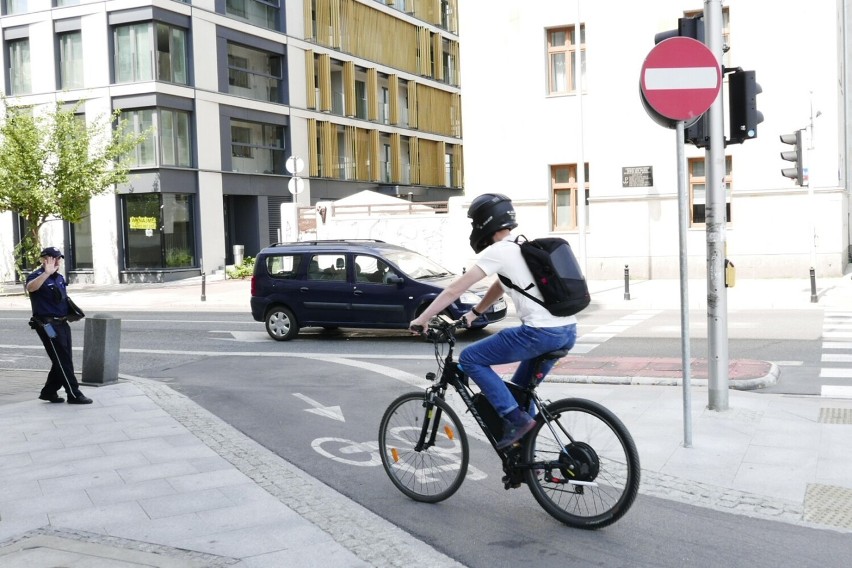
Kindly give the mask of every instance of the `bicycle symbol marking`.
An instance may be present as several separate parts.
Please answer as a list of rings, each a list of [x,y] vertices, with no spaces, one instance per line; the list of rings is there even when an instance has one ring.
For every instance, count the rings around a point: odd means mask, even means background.
[[[311,444],[312,448],[321,455],[339,463],[361,467],[370,467],[382,465],[378,441],[364,442],[357,442],[348,439],[333,437],[316,438]],[[460,465],[460,447],[457,442],[451,442],[452,447],[432,448],[436,453],[444,457],[448,462],[439,466],[428,469],[411,469],[408,465],[401,463],[395,466],[403,469],[409,469],[424,482],[435,481],[429,476],[445,471],[457,470]],[[488,476],[481,470],[469,464],[466,478],[475,481],[484,479]],[[394,436],[402,443],[407,443],[407,439],[398,429],[394,432]]]

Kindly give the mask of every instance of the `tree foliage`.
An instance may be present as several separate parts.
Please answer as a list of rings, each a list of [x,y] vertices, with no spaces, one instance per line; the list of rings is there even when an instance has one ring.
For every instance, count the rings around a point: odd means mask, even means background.
[[[78,112],[83,102],[68,107],[59,101],[51,110],[32,107],[12,106],[3,98],[4,116],[0,125],[0,211],[10,210],[26,221],[27,231],[16,248],[15,256],[18,267],[36,265],[41,247],[40,230],[47,221],[56,218],[72,223],[79,223],[86,214],[91,197],[114,191],[115,185],[126,182],[129,176],[125,158],[149,133],[136,134],[119,127],[120,110],[100,117],[87,125]]]

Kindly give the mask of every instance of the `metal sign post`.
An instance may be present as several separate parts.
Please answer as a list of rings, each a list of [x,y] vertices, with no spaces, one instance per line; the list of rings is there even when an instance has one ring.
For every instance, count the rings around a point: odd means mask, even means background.
[[[685,128],[700,118],[717,99],[721,88],[722,73],[717,59],[705,45],[691,38],[673,37],[659,43],[649,54],[643,64],[640,82],[640,93],[642,101],[650,117],[662,125],[676,130],[676,147],[678,182],[678,210],[681,313],[681,339],[683,383],[684,447],[692,447],[691,403],[691,365],[689,319],[687,234],[688,220],[688,191],[684,145],[685,141]]]

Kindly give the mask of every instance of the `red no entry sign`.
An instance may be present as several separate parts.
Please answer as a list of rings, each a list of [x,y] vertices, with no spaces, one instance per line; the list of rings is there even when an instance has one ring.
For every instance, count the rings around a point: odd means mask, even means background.
[[[673,37],[658,44],[651,50],[643,63],[640,80],[641,93],[647,106],[664,118],[675,121],[689,121],[698,117],[708,110],[716,98],[721,88],[722,74],[718,63],[712,52],[702,42],[686,37]]]

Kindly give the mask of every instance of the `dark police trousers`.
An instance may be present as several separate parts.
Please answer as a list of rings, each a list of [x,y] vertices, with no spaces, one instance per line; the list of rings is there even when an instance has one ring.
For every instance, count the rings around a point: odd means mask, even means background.
[[[56,337],[51,340],[41,325],[36,328],[37,333],[40,338],[51,361],[52,365],[45,384],[42,388],[42,394],[54,395],[60,388],[64,388],[69,397],[74,398],[81,396],[78,383],[74,374],[72,351],[71,332],[69,324],[65,322],[54,321],[50,323],[56,332]]]

